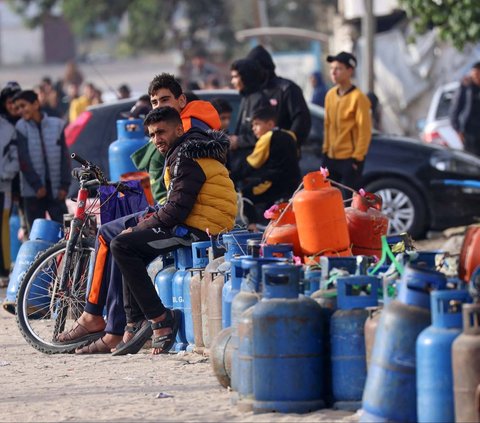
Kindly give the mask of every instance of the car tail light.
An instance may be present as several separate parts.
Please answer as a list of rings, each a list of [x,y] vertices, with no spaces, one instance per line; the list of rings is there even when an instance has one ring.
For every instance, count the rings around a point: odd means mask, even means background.
[[[423,141],[427,143],[430,143],[440,145],[447,147],[448,147],[448,144],[443,138],[438,131],[434,131],[430,132],[425,132],[422,137]]]
[[[68,147],[72,146],[76,141],[79,135],[85,127],[88,122],[92,117],[92,113],[88,111],[83,111],[78,117],[75,121],[67,125],[65,129],[65,136],[67,148]]]

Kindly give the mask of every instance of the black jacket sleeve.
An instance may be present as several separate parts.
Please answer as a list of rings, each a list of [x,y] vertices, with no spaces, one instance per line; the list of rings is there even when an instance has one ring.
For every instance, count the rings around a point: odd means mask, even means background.
[[[292,83],[285,91],[284,96],[284,101],[290,115],[292,124],[289,129],[295,133],[298,145],[301,145],[307,138],[309,134],[311,126],[311,120],[310,113],[301,89],[298,85]]]
[[[19,131],[17,131],[17,144],[20,170],[24,176],[28,183],[36,192],[43,186],[44,186],[40,177],[36,172],[33,167],[30,157],[28,146],[28,141],[26,137]]]
[[[167,228],[171,228],[184,222],[190,213],[196,201],[198,195],[206,179],[206,177],[200,165],[194,160],[180,155],[170,167],[172,169],[170,186],[166,203],[162,206],[153,214],[147,218],[139,222],[132,230],[135,231],[158,227]]]
[[[466,96],[466,87],[462,84],[456,92],[454,97],[449,111],[451,124],[453,128],[457,131],[461,131],[460,119],[459,118],[461,113],[465,106]]]

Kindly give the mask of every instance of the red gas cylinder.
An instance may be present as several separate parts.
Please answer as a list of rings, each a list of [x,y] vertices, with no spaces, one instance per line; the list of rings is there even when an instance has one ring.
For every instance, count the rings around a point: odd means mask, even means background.
[[[381,237],[387,234],[388,226],[388,217],[381,212],[382,200],[380,196],[368,192],[364,195],[354,194],[351,207],[345,209],[353,255],[367,255],[381,257],[382,245]]]
[[[303,179],[304,189],[296,193],[293,199],[293,210],[295,214],[300,242],[303,254],[306,258],[306,263],[311,261],[312,257],[307,260],[307,256],[314,256],[314,262],[322,255],[331,256],[351,256],[350,242],[342,195],[339,189],[332,187],[320,171],[308,173]]]
[[[459,278],[467,282],[469,281],[475,268],[480,265],[480,225],[470,225],[466,231],[463,243],[461,248],[458,269]]]
[[[302,251],[298,234],[295,216],[292,206],[287,203],[281,203],[269,210],[269,217],[271,220],[265,231],[265,240],[266,244],[272,245],[288,243],[293,245],[293,251],[295,256],[302,256]]]

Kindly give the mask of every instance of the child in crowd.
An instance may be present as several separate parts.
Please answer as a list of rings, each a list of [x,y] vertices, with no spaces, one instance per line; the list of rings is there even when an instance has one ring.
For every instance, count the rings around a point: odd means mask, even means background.
[[[252,116],[252,129],[257,139],[253,152],[246,159],[246,163],[233,177],[240,181],[239,187],[245,200],[244,209],[245,216],[248,220],[249,229],[256,230],[256,224],[262,221],[256,211],[256,206],[263,209],[267,209],[277,201],[289,199],[296,189],[301,180],[295,135],[291,132],[276,127],[277,118],[275,109],[271,107],[265,107],[255,110]]]
[[[221,123],[221,130],[228,132],[232,116],[232,112],[233,110],[231,105],[223,98],[217,97],[218,98],[213,98],[210,102],[217,111],[219,115]]]

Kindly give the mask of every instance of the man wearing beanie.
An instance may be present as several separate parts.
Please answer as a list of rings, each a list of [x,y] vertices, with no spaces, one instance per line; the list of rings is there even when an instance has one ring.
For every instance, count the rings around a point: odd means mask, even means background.
[[[279,128],[289,130],[293,132],[297,139],[298,149],[307,138],[309,134],[311,126],[311,120],[310,113],[301,89],[297,84],[290,80],[277,76],[275,72],[275,65],[269,52],[263,46],[259,45],[251,50],[247,55],[247,59],[252,59],[261,67],[263,72],[262,79],[262,91],[269,101],[269,105],[275,107],[278,117],[277,124]]]

